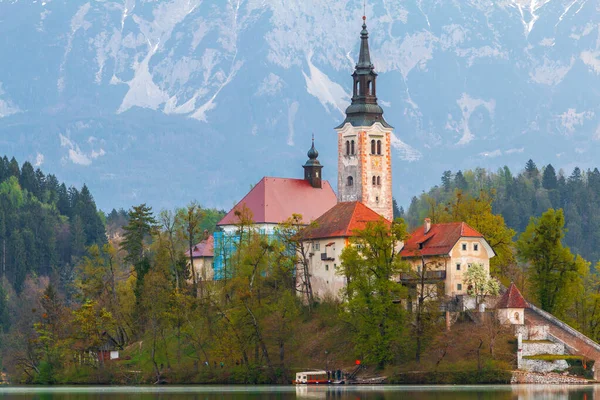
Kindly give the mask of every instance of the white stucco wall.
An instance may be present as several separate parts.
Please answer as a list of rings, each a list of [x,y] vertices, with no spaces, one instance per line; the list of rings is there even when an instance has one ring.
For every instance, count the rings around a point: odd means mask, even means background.
[[[313,293],[316,298],[323,299],[329,296],[340,300],[340,290],[345,287],[346,282],[346,278],[337,274],[341,263],[340,256],[342,251],[347,244],[347,238],[328,238],[324,239],[317,239],[309,242],[305,242],[305,250],[308,255],[308,261]],[[321,260],[321,254],[326,252],[328,260]],[[301,268],[300,264],[297,268]]]
[[[498,309],[498,316],[499,320],[502,324],[521,325],[524,323],[524,309],[520,308],[506,308],[504,309]]]

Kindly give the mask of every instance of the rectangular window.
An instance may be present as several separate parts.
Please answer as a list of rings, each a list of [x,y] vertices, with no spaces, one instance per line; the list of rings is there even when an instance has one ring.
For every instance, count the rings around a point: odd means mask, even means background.
[[[473,245],[474,251],[478,251],[478,244],[475,244]]]
[[[467,245],[468,244],[464,243],[462,245],[462,250],[465,251],[467,250]]]
[[[457,291],[462,291],[462,284],[458,283],[460,284],[457,284]]]
[[[334,270],[337,270],[337,264],[334,263]]]
[[[314,242],[313,245],[313,250],[315,251],[319,251],[320,249],[320,243],[316,242]]]
[[[462,264],[458,263],[456,265],[456,270],[459,271],[461,270],[461,265]]]
[[[327,265],[325,265],[325,270],[328,271],[329,270],[329,266]]]

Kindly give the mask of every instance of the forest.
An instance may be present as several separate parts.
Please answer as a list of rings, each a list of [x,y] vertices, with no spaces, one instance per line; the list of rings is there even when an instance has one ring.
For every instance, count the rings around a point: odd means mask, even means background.
[[[479,297],[496,294],[500,283],[517,282],[527,298],[598,341],[600,337],[600,280],[590,261],[595,262],[594,240],[600,233],[592,220],[598,203],[594,189],[600,180],[598,170],[583,172],[577,169],[568,177],[548,166],[539,170],[531,160],[515,177],[506,167],[495,174],[485,170],[444,172],[441,185],[414,199],[407,213],[397,208],[398,217],[392,224],[376,223],[355,234],[353,245],[344,249],[339,271],[349,282],[341,295],[342,300],[311,298],[297,268],[303,216],[295,215],[279,227],[274,238],[252,230],[252,213],[239,212],[238,243],[229,261],[231,270],[227,279],[215,282],[197,280],[189,267],[190,249],[212,232],[224,212],[192,203],[176,209],[155,211],[145,203],[108,213],[98,210],[88,187],[70,188],[26,162],[20,167],[16,160],[4,157],[0,165],[0,244],[3,282],[0,286],[0,366],[14,383],[58,384],[99,383],[290,383],[295,371],[311,368],[351,370],[358,359],[369,373],[389,376],[389,382],[426,382],[434,376],[437,383],[506,382],[514,362],[514,337],[493,319],[474,326],[463,314],[448,332],[438,299],[419,300],[411,311],[399,305],[414,294],[391,279],[401,273],[412,273],[397,252],[398,246],[426,216],[437,222],[465,221],[483,234],[498,255],[492,259],[492,280],[472,268],[466,278]],[[111,360],[105,355],[114,350],[120,351],[120,360]],[[417,378],[413,371],[428,371]],[[573,236],[573,225],[582,228]]]

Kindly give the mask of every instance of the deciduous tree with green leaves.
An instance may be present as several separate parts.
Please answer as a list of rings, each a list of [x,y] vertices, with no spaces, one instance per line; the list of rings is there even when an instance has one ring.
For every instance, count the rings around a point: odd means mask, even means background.
[[[568,247],[563,246],[562,240],[564,236],[564,215],[562,209],[556,210],[550,209],[537,218],[531,218],[530,223],[517,242],[518,255],[521,260],[529,265],[529,280],[533,288],[536,300],[543,310],[560,316],[566,307],[565,302],[572,301],[571,288],[578,287],[587,267],[587,262],[579,256],[574,256]]]
[[[405,223],[399,219],[390,226],[384,222],[368,223],[364,230],[355,232],[350,245],[342,251],[339,273],[347,278],[347,284],[343,291],[343,318],[351,328],[351,332],[357,355],[381,368],[395,360],[399,352],[405,330],[405,312],[402,306],[396,303],[404,296],[404,289],[393,279],[406,269],[398,253],[399,243],[407,238]]]

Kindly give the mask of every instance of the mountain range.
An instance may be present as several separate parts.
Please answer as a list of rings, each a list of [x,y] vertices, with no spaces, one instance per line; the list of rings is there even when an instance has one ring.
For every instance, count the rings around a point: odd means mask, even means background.
[[[596,152],[600,149],[600,3],[594,0],[368,0],[176,0],[162,1],[0,0],[0,153],[27,160],[75,186],[88,185],[99,207],[108,210],[146,202],[157,208],[181,206],[195,198],[203,205],[228,209],[264,176],[300,177],[312,133],[324,168],[324,177],[335,185],[337,174],[337,138],[333,128],[341,122],[349,102],[363,13],[367,18],[372,59],[379,74],[378,95],[387,121],[395,127],[393,163],[394,194],[400,205],[409,205],[411,197],[438,183],[443,171],[481,167],[493,170],[504,165],[519,170],[530,157],[541,165],[549,163],[568,172],[576,165],[583,168],[597,166]]]

